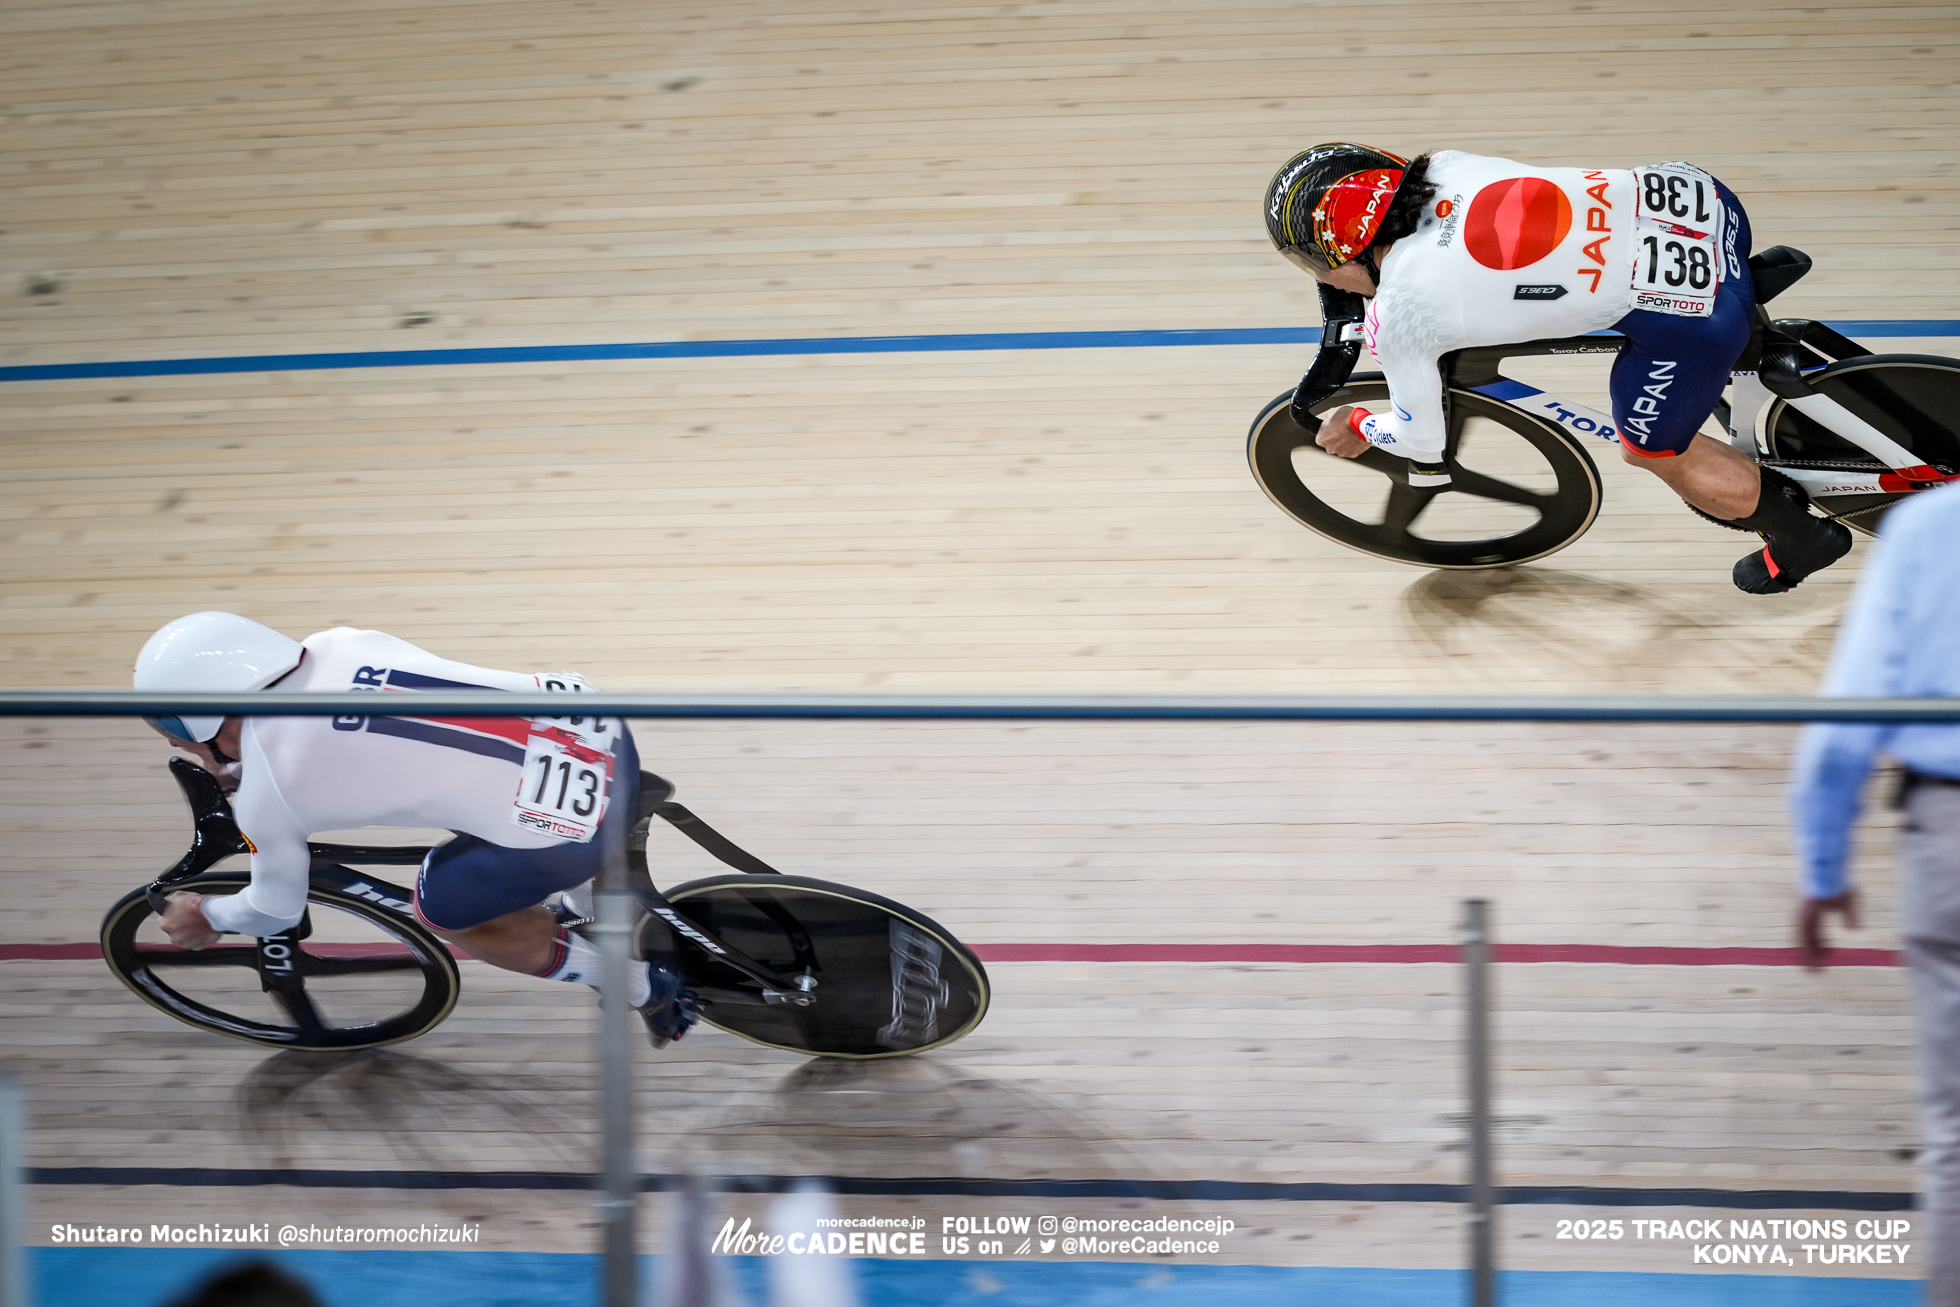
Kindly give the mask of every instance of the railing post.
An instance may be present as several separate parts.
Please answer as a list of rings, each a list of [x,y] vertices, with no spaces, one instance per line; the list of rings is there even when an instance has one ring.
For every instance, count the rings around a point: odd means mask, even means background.
[[[26,1255],[24,1244],[26,1221],[23,1180],[25,1111],[24,1097],[19,1084],[12,1076],[0,1076],[0,1307],[28,1307]]]
[[[595,890],[595,922],[591,930],[599,936],[602,990],[600,1027],[603,1191],[596,1202],[603,1232],[603,1307],[638,1307],[637,1216],[639,1181],[634,1135],[633,1058],[634,1014],[628,1003],[631,938],[637,914],[637,901],[628,884],[624,832],[629,822],[615,821],[606,826],[607,849]],[[631,790],[615,794],[612,801],[633,803]]]
[[[1491,1084],[1488,901],[1480,899],[1465,900],[1463,947],[1466,981],[1466,1051],[1468,1090],[1469,1219],[1472,1307],[1495,1307],[1497,1299],[1495,1276],[1495,1196],[1493,1182]]]

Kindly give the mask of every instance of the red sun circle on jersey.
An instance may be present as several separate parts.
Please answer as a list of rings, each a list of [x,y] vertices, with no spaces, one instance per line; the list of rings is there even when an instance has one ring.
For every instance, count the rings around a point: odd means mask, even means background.
[[[1471,202],[1464,226],[1464,246],[1481,265],[1498,270],[1514,270],[1539,262],[1559,246],[1572,226],[1572,205],[1557,185],[1542,178],[1520,177],[1496,182],[1481,189]]]

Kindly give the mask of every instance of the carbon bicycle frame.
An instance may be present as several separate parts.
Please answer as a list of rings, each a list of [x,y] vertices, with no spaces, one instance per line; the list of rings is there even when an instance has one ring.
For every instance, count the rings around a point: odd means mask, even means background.
[[[713,956],[762,987],[764,1000],[809,1007],[815,996],[718,937],[710,928],[684,915],[653,886],[645,854],[646,835],[653,815],[661,816],[724,862],[750,874],[778,874],[765,863],[744,852],[671,798],[672,784],[643,771],[639,802],[641,813],[627,839],[628,884],[648,912]],[[153,880],[146,893],[154,913],[163,916],[169,889],[203,873],[227,857],[252,851],[237,827],[219,783],[209,772],[181,757],[172,757],[167,764],[191,808],[194,832],[191,847],[177,864]],[[363,846],[309,842],[312,870],[349,869],[345,865],[421,865],[431,846]],[[799,961],[811,955],[810,940],[792,918],[782,924]],[[394,912],[409,916],[413,905],[375,893],[365,896]],[[302,939],[309,930],[304,921],[277,939]],[[279,978],[266,975],[261,945],[261,979],[274,989]]]
[[[1813,496],[1890,494],[1934,488],[1950,479],[1836,402],[1810,389],[1803,374],[1827,367],[1829,362],[1875,355],[1822,323],[1806,319],[1765,320],[1732,371],[1728,400],[1716,406],[1732,445],[1757,461],[1777,468]],[[1551,422],[1576,434],[1593,436],[1618,446],[1619,434],[1611,415],[1504,376],[1500,366],[1506,359],[1525,356],[1617,354],[1625,347],[1624,337],[1582,336],[1453,351],[1441,360],[1446,388],[1463,388]],[[1892,469],[1890,474],[1790,466],[1761,456],[1755,433],[1756,422],[1772,397],[1780,397],[1804,414]]]

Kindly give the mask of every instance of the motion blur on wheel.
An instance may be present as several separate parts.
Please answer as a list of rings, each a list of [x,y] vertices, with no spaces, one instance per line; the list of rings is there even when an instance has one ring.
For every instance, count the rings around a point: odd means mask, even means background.
[[[1426,567],[1460,569],[1502,567],[1546,556],[1578,540],[1597,518],[1603,492],[1597,468],[1576,439],[1554,424],[1464,389],[1450,392],[1447,456],[1451,484],[1434,489],[1411,486],[1407,460],[1374,448],[1353,459],[1340,459],[1322,450],[1291,413],[1292,391],[1277,396],[1254,420],[1248,438],[1248,457],[1254,476],[1268,496],[1293,519],[1336,542],[1379,557]],[[1316,417],[1348,405],[1387,404],[1389,389],[1379,374],[1359,374],[1311,407]]]

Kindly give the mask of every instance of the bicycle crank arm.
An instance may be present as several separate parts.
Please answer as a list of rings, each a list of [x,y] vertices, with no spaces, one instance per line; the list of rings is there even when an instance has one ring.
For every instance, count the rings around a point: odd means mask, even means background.
[[[698,1001],[709,1007],[720,1005],[738,1005],[752,1007],[770,1007],[786,1005],[807,1008],[815,1006],[817,1000],[811,995],[785,993],[778,990],[765,990],[758,993],[715,987],[700,987],[695,990]]]
[[[806,1007],[809,1002],[809,991],[815,988],[817,982],[808,970],[793,983],[683,916],[656,891],[640,890],[635,894],[650,917],[663,923],[674,934],[685,938],[706,952],[718,962],[746,976],[768,994],[782,994],[785,1000]],[[637,936],[642,942],[641,953],[645,954],[644,923]]]

